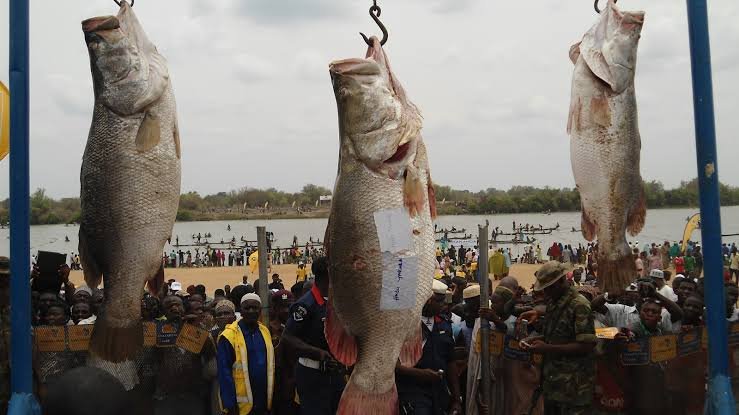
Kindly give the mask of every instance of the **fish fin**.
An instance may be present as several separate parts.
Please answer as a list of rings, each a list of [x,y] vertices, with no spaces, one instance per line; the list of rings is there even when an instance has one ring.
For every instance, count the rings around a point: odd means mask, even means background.
[[[429,173],[427,176],[427,189],[428,199],[430,211],[431,219],[436,219],[437,215],[436,198],[435,189]]]
[[[182,158],[181,157],[181,150],[180,137],[178,123],[176,120],[175,123],[173,131],[173,135],[176,153],[178,159]]]
[[[161,129],[158,117],[151,112],[146,112],[140,126],[135,140],[136,150],[139,152],[145,152],[150,150],[158,144],[161,138]]]
[[[345,327],[333,309],[332,302],[328,301],[328,306],[326,322],[324,328],[324,333],[330,350],[332,354],[338,361],[347,366],[351,366],[355,364],[357,357],[358,348],[357,347],[356,338],[348,333]]]
[[[78,249],[80,257],[80,261],[83,268],[84,279],[88,287],[92,289],[98,288],[102,281],[103,274],[101,269],[100,269],[94,256],[91,252],[89,248],[86,234],[83,227],[80,227]]]
[[[398,404],[398,394],[396,384],[393,383],[392,388],[386,392],[382,393],[375,393],[362,391],[357,384],[352,381],[353,374],[346,386],[340,400],[337,414],[342,415],[355,415],[376,414],[397,415],[399,411]]]
[[[581,224],[581,231],[584,238],[589,242],[594,240],[596,235],[596,225],[592,221],[588,215],[584,207],[582,207]]]
[[[420,324],[417,329],[413,331],[410,337],[406,339],[401,349],[399,357],[401,364],[406,367],[414,367],[420,359],[423,353],[422,346],[422,334]]]
[[[627,219],[627,230],[631,236],[636,236],[642,229],[645,223],[646,211],[646,199],[643,185],[640,190],[640,197],[629,213]]]
[[[635,262],[632,254],[628,251],[626,254],[622,254],[616,259],[609,258],[608,255],[598,254],[597,262],[598,266],[597,271],[597,278],[599,287],[601,292],[607,292],[612,296],[618,296],[623,292],[624,288],[634,281],[637,272]]]
[[[577,42],[576,44],[572,45],[570,49],[569,54],[570,59],[573,64],[576,64],[581,52],[580,53],[580,48],[581,42]]]
[[[160,292],[159,292],[164,284],[164,277],[165,279],[163,264],[157,272],[151,279],[147,280],[146,284],[148,289],[151,294],[155,296],[159,296]]]
[[[567,129],[567,133],[570,134],[574,131],[580,131],[580,122],[581,118],[580,116],[582,109],[582,103],[579,97],[578,97],[571,103],[568,118]]]
[[[619,12],[614,2],[609,1],[607,9],[602,11],[598,23],[591,28],[584,36],[580,46],[581,55],[592,73],[607,85],[615,94],[620,94],[633,84],[634,74],[634,69],[625,67],[622,56],[624,45],[619,41],[614,39],[614,33],[621,33],[615,30],[614,24],[630,34],[632,39],[635,34],[637,39],[643,25],[643,12]],[[633,52],[635,52],[639,40],[633,42]]]
[[[414,217],[421,212],[424,206],[424,191],[422,183],[418,175],[418,170],[414,167],[410,167],[406,170],[403,189],[404,205],[408,210],[411,217]]]
[[[136,354],[143,346],[143,326],[141,320],[135,321],[132,325],[124,327],[113,327],[105,317],[106,310],[103,310],[103,314],[96,321],[94,325],[89,348],[91,353],[107,361],[117,363],[126,360],[132,360]]]

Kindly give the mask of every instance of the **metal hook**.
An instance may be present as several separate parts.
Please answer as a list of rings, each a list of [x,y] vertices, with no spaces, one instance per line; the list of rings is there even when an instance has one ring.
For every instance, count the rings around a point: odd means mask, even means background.
[[[121,2],[126,0],[112,0],[120,7],[122,6]],[[131,0],[130,7],[133,7],[134,5],[135,0]]]
[[[383,37],[380,43],[382,47],[385,45],[388,39],[388,32],[386,28],[383,23],[378,19],[381,14],[381,8],[377,5],[376,0],[373,1],[373,6],[370,7],[369,12],[371,17],[379,27],[382,32]],[[369,47],[373,46],[370,40],[364,33],[360,32],[360,34]]]
[[[594,8],[596,12],[596,13],[600,14],[601,13],[601,9],[599,8],[599,4],[600,0],[594,0]],[[614,0],[614,3],[618,2],[616,1],[618,0]]]

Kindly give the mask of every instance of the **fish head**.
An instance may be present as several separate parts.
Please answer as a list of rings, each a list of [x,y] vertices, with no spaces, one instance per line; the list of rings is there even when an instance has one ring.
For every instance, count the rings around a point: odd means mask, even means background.
[[[355,161],[363,164],[372,171],[397,179],[403,176],[407,167],[415,158],[420,137],[421,117],[417,109],[407,98],[404,90],[393,74],[386,56],[377,38],[373,37],[365,58],[353,58],[332,62],[329,67],[338,108],[341,145],[341,159],[343,163]]]
[[[614,0],[610,0],[607,8],[602,13],[598,22],[584,37],[580,45],[580,52],[593,73],[607,84],[615,93],[619,94],[633,84],[635,73],[638,46],[643,26],[645,13],[641,11],[620,11],[617,7]]]
[[[160,97],[168,85],[169,79],[166,61],[158,52],[146,35],[134,12],[126,1],[122,1],[118,16],[105,16],[88,19],[81,23],[90,58],[95,97],[112,111],[124,115],[131,115],[150,105]]]

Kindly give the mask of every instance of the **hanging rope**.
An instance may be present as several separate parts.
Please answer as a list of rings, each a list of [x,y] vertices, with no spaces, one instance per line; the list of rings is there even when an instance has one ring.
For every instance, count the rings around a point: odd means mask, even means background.
[[[388,39],[388,32],[386,28],[383,23],[379,19],[381,13],[381,9],[377,4],[377,0],[373,0],[373,5],[369,8],[369,13],[371,17],[379,27],[382,32],[383,37],[380,43],[383,47],[385,45]],[[369,47],[373,45],[370,40],[364,33],[360,32],[360,34]]]

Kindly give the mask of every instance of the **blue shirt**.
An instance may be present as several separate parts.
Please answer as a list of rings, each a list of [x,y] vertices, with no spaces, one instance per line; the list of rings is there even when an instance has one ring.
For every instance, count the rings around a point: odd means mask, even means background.
[[[247,349],[248,370],[253,399],[253,408],[250,414],[261,414],[267,412],[267,354],[265,342],[258,328],[250,330],[242,318],[238,323],[240,329],[243,333]],[[218,375],[221,399],[224,408],[230,412],[236,409],[238,405],[236,399],[235,384],[232,371],[235,360],[235,351],[229,341],[224,338],[219,338],[217,349]]]

